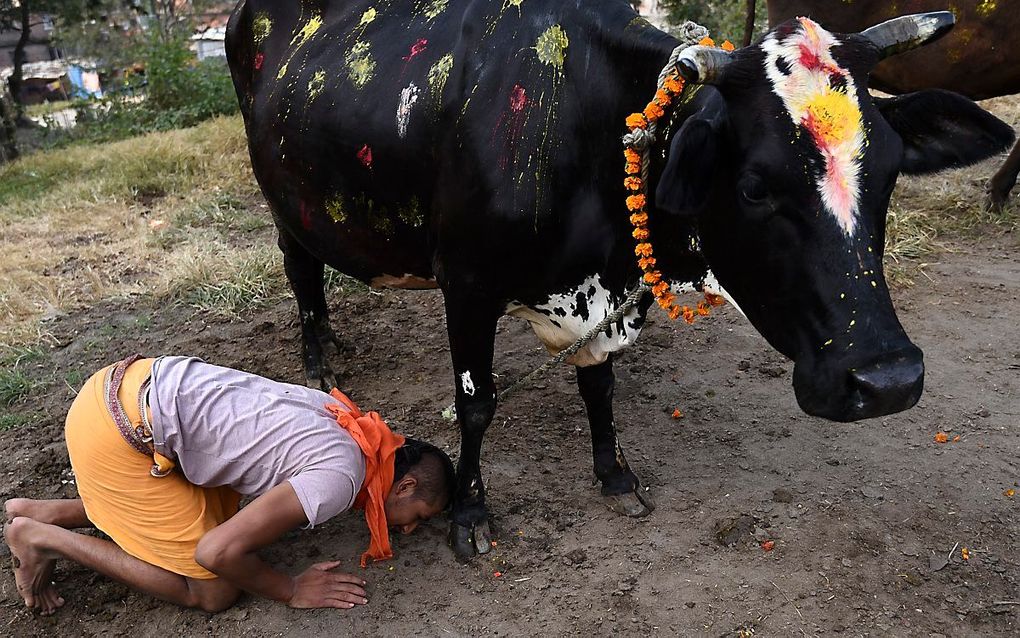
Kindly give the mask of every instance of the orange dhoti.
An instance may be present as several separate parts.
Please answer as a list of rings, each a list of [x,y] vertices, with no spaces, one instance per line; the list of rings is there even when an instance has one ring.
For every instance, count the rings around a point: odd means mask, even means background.
[[[211,579],[217,576],[197,564],[194,558],[196,546],[203,535],[235,514],[238,510],[240,495],[229,487],[204,488],[189,483],[178,469],[163,477],[152,477],[153,458],[140,453],[123,438],[108,409],[104,397],[104,382],[109,367],[96,373],[84,384],[67,415],[65,430],[67,446],[79,493],[89,520],[127,553],[147,563],[190,578]],[[151,370],[154,359],[141,359],[129,366],[117,395],[132,426],[141,424],[138,395],[143,382]]]

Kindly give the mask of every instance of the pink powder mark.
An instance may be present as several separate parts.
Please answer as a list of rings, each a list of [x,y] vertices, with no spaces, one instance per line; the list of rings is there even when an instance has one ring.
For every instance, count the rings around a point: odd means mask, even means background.
[[[426,49],[428,42],[426,39],[422,38],[416,41],[411,47],[408,55],[402,58],[405,62],[409,61],[421,53]]]
[[[525,107],[527,103],[527,98],[525,89],[520,84],[515,84],[511,91],[510,98],[510,108],[515,113],[520,113]]]
[[[311,230],[312,224],[311,214],[305,202],[302,200],[299,205],[300,215],[302,225],[305,230]]]
[[[359,161],[367,168],[372,169],[373,157],[371,148],[366,143],[356,154]]]
[[[262,52],[256,54],[254,61],[254,66],[255,70],[261,70],[263,65],[265,56]]]

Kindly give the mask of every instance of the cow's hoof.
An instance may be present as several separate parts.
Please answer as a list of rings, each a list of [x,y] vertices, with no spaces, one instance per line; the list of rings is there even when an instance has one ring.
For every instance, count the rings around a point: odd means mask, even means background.
[[[655,505],[649,494],[642,488],[638,486],[637,490],[621,494],[613,495],[604,495],[603,497],[608,508],[616,513],[630,517],[640,518],[648,515],[655,509]]]
[[[450,544],[459,560],[469,560],[477,554],[485,554],[491,550],[491,535],[487,521],[483,521],[471,526],[466,526],[451,522],[449,540]]]

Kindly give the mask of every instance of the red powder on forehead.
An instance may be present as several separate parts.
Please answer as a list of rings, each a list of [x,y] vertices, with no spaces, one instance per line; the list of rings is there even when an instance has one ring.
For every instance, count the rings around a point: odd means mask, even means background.
[[[357,153],[357,157],[360,162],[367,168],[371,168],[373,161],[372,150],[366,143]]]
[[[255,55],[254,61],[254,66],[255,70],[259,70],[262,68],[264,61],[264,53],[260,52]]]

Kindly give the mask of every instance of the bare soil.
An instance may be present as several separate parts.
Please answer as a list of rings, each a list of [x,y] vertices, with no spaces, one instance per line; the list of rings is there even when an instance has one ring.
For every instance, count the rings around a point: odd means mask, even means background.
[[[373,601],[355,612],[291,610],[282,605],[246,597],[232,610],[216,615],[171,607],[65,562],[55,574],[67,605],[53,617],[41,618],[19,606],[6,547],[0,546],[0,634],[23,636],[210,635],[251,637],[285,635],[692,635],[1003,636],[1020,634],[1020,498],[1005,492],[1020,487],[1020,267],[1016,239],[1007,236],[961,246],[927,267],[914,286],[894,292],[902,323],[926,355],[927,387],[918,407],[901,414],[852,424],[835,424],[806,416],[797,408],[790,385],[791,365],[766,344],[737,312],[728,306],[690,327],[654,313],[639,344],[618,358],[616,404],[621,443],[659,507],[648,519],[622,519],[604,507],[592,477],[587,423],[570,368],[559,370],[502,404],[485,441],[483,464],[497,544],[491,553],[462,566],[445,544],[446,520],[435,520],[409,537],[395,537],[396,559],[364,570]],[[62,419],[77,383],[96,368],[133,352],[192,354],[282,380],[301,382],[298,331],[291,299],[233,320],[137,300],[111,303],[55,320],[48,328],[61,344],[30,372],[43,383],[17,410],[38,416],[33,424],[0,432],[0,496],[74,497],[75,490],[62,438]],[[398,429],[457,450],[458,430],[439,415],[452,398],[452,381],[441,301],[438,293],[359,292],[334,301],[333,322],[346,345],[343,388],[363,406],[378,410]],[[268,559],[291,572],[334,557],[353,570],[369,536],[359,514],[349,513],[313,531],[294,532],[266,553]],[[497,338],[495,370],[503,386],[544,361],[546,355],[524,322],[506,319]],[[939,430],[949,434],[947,444],[933,440]]]

